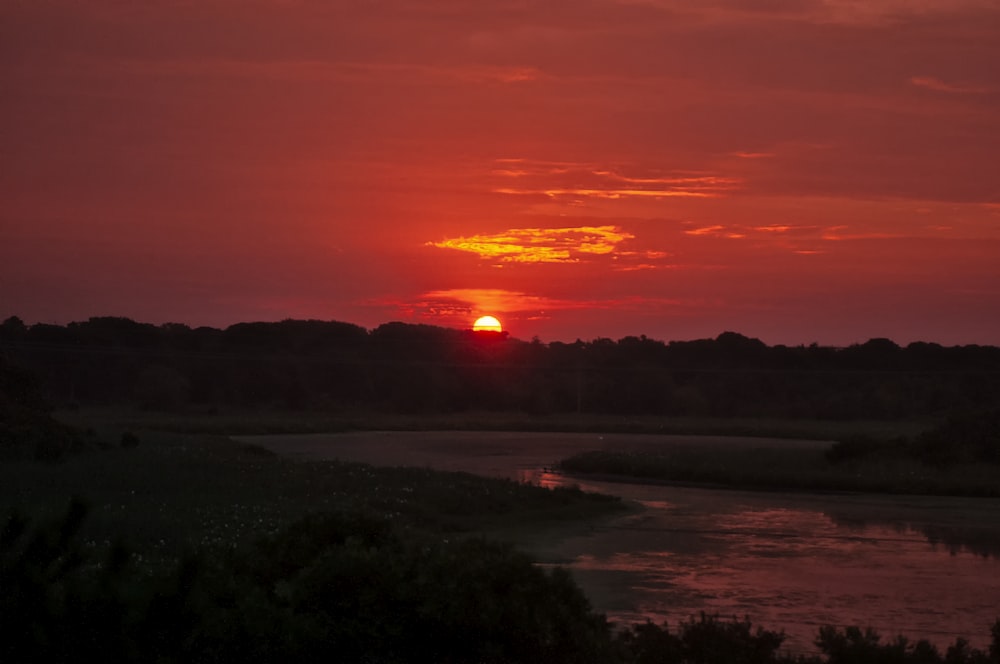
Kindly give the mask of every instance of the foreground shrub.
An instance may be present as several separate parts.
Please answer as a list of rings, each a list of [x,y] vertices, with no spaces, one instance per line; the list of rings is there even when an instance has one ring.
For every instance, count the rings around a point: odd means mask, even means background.
[[[685,664],[719,663],[738,664],[764,664],[795,661],[789,656],[780,655],[778,651],[785,638],[783,633],[753,627],[749,619],[725,621],[702,613],[699,618],[680,623],[676,634],[670,633],[667,625],[658,626],[652,623],[636,625],[623,632],[619,638],[624,647],[626,660],[638,664],[670,663]]]
[[[913,444],[914,453],[925,462],[939,466],[960,463],[977,463],[1000,464],[1000,407],[987,410],[983,410],[953,414],[942,424],[918,436]]]
[[[507,545],[480,540],[432,541],[426,536],[403,537],[377,516],[337,515],[310,518],[249,549],[224,555],[203,554],[146,575],[125,563],[130,558],[118,547],[101,560],[91,560],[76,537],[85,508],[77,501],[60,522],[32,529],[23,518],[9,517],[0,537],[0,617],[7,635],[0,646],[1,661],[62,661],[93,656],[103,661],[210,661],[495,662],[610,662],[612,642],[609,624],[590,610],[589,603],[563,570],[545,571]]]

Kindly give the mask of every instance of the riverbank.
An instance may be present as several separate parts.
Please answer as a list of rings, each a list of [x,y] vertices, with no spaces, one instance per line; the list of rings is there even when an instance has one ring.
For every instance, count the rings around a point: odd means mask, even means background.
[[[721,455],[718,450],[689,448],[650,452],[594,450],[580,453],[560,460],[559,469],[573,476],[621,482],[668,483],[776,491],[820,491],[982,497],[1000,497],[1000,475],[995,467],[981,464],[960,464],[938,469],[909,459],[870,459],[848,464],[832,464],[821,450],[761,447],[728,450]]]

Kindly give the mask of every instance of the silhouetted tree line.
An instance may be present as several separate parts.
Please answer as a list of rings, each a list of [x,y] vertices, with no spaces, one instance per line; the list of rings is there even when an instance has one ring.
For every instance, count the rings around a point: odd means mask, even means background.
[[[1000,620],[992,628],[992,644],[983,652],[959,638],[943,654],[930,641],[900,638],[884,641],[872,629],[822,627],[815,641],[819,656],[781,652],[785,634],[752,626],[749,620],[724,620],[703,614],[675,626],[640,624],[616,631],[589,603],[564,570],[545,571],[508,545],[473,539],[446,541],[399,533],[377,516],[347,513],[313,515],[251,546],[222,553],[203,551],[154,569],[141,569],[122,544],[94,556],[78,535],[87,507],[75,500],[61,520],[40,527],[15,514],[7,517],[0,532],[0,622],[5,626],[0,648],[1,661],[220,662],[472,662],[492,664],[530,662],[620,664],[988,664],[1000,662]]]
[[[943,415],[962,409],[988,408],[1000,402],[1000,347],[974,345],[947,347],[932,343],[914,343],[901,347],[885,338],[845,347],[767,345],[731,331],[712,339],[664,342],[641,336],[565,343],[516,340],[501,334],[389,322],[370,331],[350,323],[309,320],[237,324],[224,329],[168,324],[158,326],[104,316],[66,325],[26,324],[13,317],[0,324],[0,353],[37,374],[48,398],[57,405],[130,402],[151,409],[225,406],[337,410],[359,409],[413,413],[443,413],[476,410],[515,411],[537,414],[581,412],[626,415],[866,419],[888,419]]]

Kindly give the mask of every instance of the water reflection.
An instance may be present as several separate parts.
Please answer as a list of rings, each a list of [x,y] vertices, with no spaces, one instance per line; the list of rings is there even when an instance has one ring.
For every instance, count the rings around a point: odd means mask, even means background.
[[[813,524],[811,538],[865,537],[871,526],[877,527],[879,540],[899,538],[907,540],[924,540],[936,549],[955,555],[969,553],[986,558],[1000,558],[1000,502],[994,499],[941,497],[907,497],[817,494],[760,493],[761,496],[778,495],[782,502],[795,502],[801,505],[820,505],[808,519],[821,519],[827,522],[826,528]],[[730,527],[747,532],[759,531],[766,524],[770,531],[757,533],[772,538],[799,537],[802,531],[802,507],[794,508],[775,506],[752,512],[741,512],[738,522],[728,522]],[[527,468],[517,471],[519,481],[549,488],[574,486],[587,490],[608,492],[612,485],[618,487],[631,485],[586,481],[546,468]],[[670,509],[669,503],[651,498],[648,491],[641,502],[648,509]],[[723,513],[728,507],[717,502],[714,508]],[[740,493],[721,490],[724,495]],[[631,492],[618,489],[618,495]],[[887,535],[883,530],[890,530],[894,535]],[[670,487],[660,487],[666,492]]]
[[[562,488],[573,486],[578,486],[580,484],[570,481],[567,477],[556,471],[546,468],[527,468],[518,470],[516,478],[518,482],[525,484],[529,484],[549,489]]]
[[[642,511],[594,527],[586,533],[536,548],[545,559],[567,565],[600,610],[619,621],[651,620],[676,622],[703,611],[724,616],[749,617],[757,624],[786,631],[791,650],[810,652],[818,628],[824,624],[872,626],[887,636],[901,633],[912,638],[929,638],[943,648],[960,636],[984,648],[990,626],[1000,615],[1000,556],[1000,503],[953,499],[895,498],[880,496],[836,496],[755,493],[678,487],[582,482],[580,488],[610,492],[642,504]],[[576,480],[546,470],[533,477],[545,487],[572,485]]]
[[[889,519],[859,519],[853,516],[845,517],[833,513],[829,516],[840,526],[851,529],[862,529],[871,524],[883,525],[898,533],[918,533],[937,550],[945,551],[952,555],[968,553],[986,558],[1000,558],[1000,544],[995,527],[976,525],[965,526],[904,520],[900,521]]]

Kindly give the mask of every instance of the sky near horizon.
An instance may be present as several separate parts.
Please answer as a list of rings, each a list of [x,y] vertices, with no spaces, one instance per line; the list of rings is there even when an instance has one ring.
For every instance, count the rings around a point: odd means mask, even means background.
[[[62,323],[103,315],[220,327],[243,321],[312,318],[374,326],[394,320],[466,328],[481,314],[496,315],[514,338],[568,341],[642,334],[664,340],[712,337],[728,329],[771,343],[845,345],[873,338],[1000,345],[1000,0],[197,0],[5,0],[0,5],[0,317]]]

